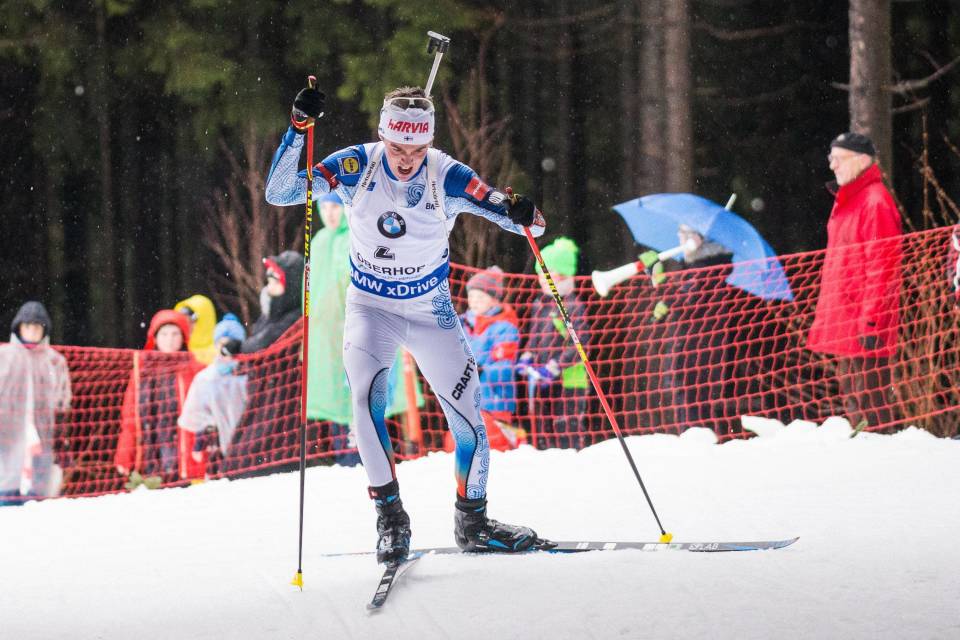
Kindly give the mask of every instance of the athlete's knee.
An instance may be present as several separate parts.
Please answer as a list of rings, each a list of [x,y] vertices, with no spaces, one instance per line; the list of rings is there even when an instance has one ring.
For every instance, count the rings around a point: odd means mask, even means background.
[[[358,383],[360,378],[365,376],[369,377],[383,367],[390,366],[383,363],[368,349],[353,344],[347,343],[344,347],[342,354],[344,367],[349,380],[357,379]]]
[[[357,379],[348,376],[355,411],[361,410],[370,412],[374,418],[383,418],[388,402],[388,388],[389,368],[384,367],[376,371],[373,376],[367,375],[361,376]]]

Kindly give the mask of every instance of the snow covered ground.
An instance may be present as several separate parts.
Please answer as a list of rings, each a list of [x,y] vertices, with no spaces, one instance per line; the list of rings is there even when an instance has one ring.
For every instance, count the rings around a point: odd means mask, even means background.
[[[218,481],[185,489],[29,504],[0,510],[0,638],[121,638],[135,640],[151,638],[459,638],[960,638],[960,441],[939,440],[913,428],[892,436],[862,434],[851,440],[845,421],[833,419],[824,425],[759,425],[762,437],[715,446],[709,433],[693,429],[680,437],[660,435],[628,439],[664,525],[678,540],[751,540],[801,536],[794,546],[778,551],[719,554],[619,551],[560,556],[486,557],[445,556],[424,558],[402,578],[385,609],[371,616],[364,609],[381,572],[371,556],[324,558],[323,553],[373,549],[374,519],[362,469],[318,468],[308,471],[303,593],[288,585],[296,566],[298,479],[296,473],[234,482]],[[493,454],[489,491],[493,518],[530,525],[543,535],[560,539],[656,539],[658,532],[616,440],[579,452],[522,450]],[[414,546],[452,545],[453,464],[449,454],[437,454],[399,466],[401,488],[413,521]]]

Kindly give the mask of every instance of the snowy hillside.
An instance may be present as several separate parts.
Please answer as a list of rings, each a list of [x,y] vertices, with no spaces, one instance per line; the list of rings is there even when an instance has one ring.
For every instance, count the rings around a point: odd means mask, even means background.
[[[298,474],[88,499],[51,501],[0,510],[0,638],[194,638],[461,638],[960,638],[960,442],[938,440],[914,428],[890,437],[863,433],[853,440],[844,421],[830,420],[826,426],[798,425],[763,430],[763,437],[714,446],[709,432],[637,437],[628,440],[666,529],[678,540],[749,540],[801,536],[796,545],[779,551],[720,554],[617,551],[564,556],[480,557],[448,556],[424,558],[402,578],[383,611],[371,616],[364,610],[381,572],[371,556],[325,558],[322,554],[374,548],[374,518],[362,469],[320,468],[308,471],[303,593],[287,584],[296,568]],[[489,490],[492,517],[533,526],[542,535],[559,539],[656,539],[658,532],[616,440],[579,452],[522,450],[493,454]],[[446,453],[400,465],[401,490],[412,518],[415,546],[452,545],[453,461]]]

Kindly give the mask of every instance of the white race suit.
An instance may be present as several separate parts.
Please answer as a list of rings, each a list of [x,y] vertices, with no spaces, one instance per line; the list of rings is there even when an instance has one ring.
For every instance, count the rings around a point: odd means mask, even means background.
[[[523,228],[508,219],[504,195],[485,184],[471,168],[432,148],[414,177],[402,182],[388,168],[382,142],[352,146],[336,152],[313,167],[315,199],[334,189],[344,202],[350,231],[351,284],[347,297],[344,342],[344,365],[351,390],[358,449],[371,486],[378,487],[395,480],[394,454],[384,419],[389,371],[399,345],[409,349],[440,403],[456,442],[456,473],[458,496],[470,499],[485,498],[489,448],[480,409],[481,392],[475,362],[449,293],[449,234],[460,212],[483,216],[512,233],[523,234]],[[306,172],[297,170],[304,138],[291,127],[285,134],[273,160],[266,187],[267,201],[278,206],[306,203]],[[542,235],[545,224],[539,212],[531,228],[534,236]]]

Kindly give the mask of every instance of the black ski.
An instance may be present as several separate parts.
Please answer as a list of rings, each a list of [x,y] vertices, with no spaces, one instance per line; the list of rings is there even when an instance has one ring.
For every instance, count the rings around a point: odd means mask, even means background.
[[[736,542],[674,542],[668,543],[633,541],[546,541],[541,545],[519,554],[507,554],[499,553],[495,555],[523,555],[523,553],[547,553],[560,554],[630,549],[648,552],[669,551],[710,552],[726,552],[772,550],[783,548],[792,545],[799,537],[779,540]],[[416,550],[412,552],[418,558],[424,555],[445,555],[452,554],[475,555],[490,555],[486,553],[464,553],[457,547],[435,547]],[[359,555],[370,555],[372,552],[355,552],[349,553],[325,554],[329,557]]]
[[[397,579],[407,571],[424,553],[415,550],[409,555],[405,561],[392,565],[386,567],[384,571],[376,591],[371,601],[367,606],[367,610],[376,610],[382,607],[385,603]]]

